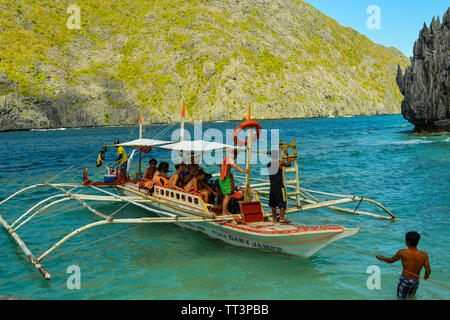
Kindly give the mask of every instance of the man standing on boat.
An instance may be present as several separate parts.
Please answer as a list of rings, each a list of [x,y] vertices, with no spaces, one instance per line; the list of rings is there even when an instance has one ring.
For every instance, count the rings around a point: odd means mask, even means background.
[[[286,207],[287,198],[286,197],[286,191],[283,182],[282,167],[291,167],[291,160],[287,150],[283,150],[287,158],[287,163],[279,158],[279,154],[278,150],[273,150],[271,153],[271,162],[267,165],[269,169],[270,190],[269,201],[269,205],[271,208],[273,216],[273,222],[278,222],[277,213],[277,207],[280,208],[280,223],[287,223],[292,222],[284,218]]]
[[[224,197],[223,201],[222,210],[222,215],[229,215],[228,207],[229,201],[230,203],[231,196],[234,192],[234,185],[233,176],[231,173],[231,167],[243,173],[247,173],[247,170],[240,168],[234,161],[237,157],[238,150],[234,150],[234,153],[227,152],[226,156],[223,158],[222,163],[220,167],[220,176],[219,183],[221,191]]]
[[[127,156],[125,151],[123,147],[121,146],[116,146],[117,148],[118,157],[114,163],[120,165],[120,169],[122,180],[125,176],[126,178],[127,166]],[[119,140],[117,140],[113,143],[116,145],[120,144]]]
[[[414,296],[418,288],[421,269],[424,267],[426,272],[424,278],[426,280],[428,279],[431,272],[428,256],[425,252],[418,250],[417,246],[420,239],[420,234],[414,231],[406,233],[405,240],[408,249],[399,250],[393,257],[389,258],[379,255],[375,257],[380,260],[389,263],[393,263],[401,259],[403,270],[402,274],[398,282],[397,293],[398,298],[405,299]]]

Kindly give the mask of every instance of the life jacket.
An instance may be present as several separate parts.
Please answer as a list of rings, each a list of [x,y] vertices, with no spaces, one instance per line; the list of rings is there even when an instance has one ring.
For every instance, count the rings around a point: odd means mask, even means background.
[[[141,188],[145,188],[151,190],[154,185],[153,181],[151,181],[147,179],[142,179],[138,181],[138,186]]]
[[[144,183],[145,188],[150,189],[148,190],[152,189],[153,185],[154,187],[154,183],[151,181],[147,181],[149,180],[145,181],[145,185]]]
[[[106,149],[106,147],[102,148],[98,157],[97,160],[96,166],[99,167],[101,166],[104,161]]]
[[[157,179],[160,180],[155,183],[160,186],[165,187],[167,188],[168,186],[168,180],[164,177],[160,176],[159,175]]]
[[[242,192],[238,191],[236,192],[230,196],[233,199],[239,200],[243,198],[244,196]]]

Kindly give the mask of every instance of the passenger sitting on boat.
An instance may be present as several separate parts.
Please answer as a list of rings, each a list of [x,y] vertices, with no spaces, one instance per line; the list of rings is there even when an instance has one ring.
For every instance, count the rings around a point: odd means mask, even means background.
[[[209,203],[210,192],[214,194],[215,195],[217,195],[215,191],[213,190],[208,186],[204,184],[203,180],[205,177],[205,173],[202,169],[194,174],[194,176],[186,185],[184,189],[185,192],[196,192],[203,196],[203,199],[205,203]]]
[[[185,171],[181,176],[181,184],[184,186],[193,178],[195,174],[198,170],[198,167],[194,164],[187,164],[186,167]]]
[[[158,169],[155,173],[153,177],[153,181],[155,185],[160,186],[167,187],[168,185],[167,173],[168,173],[170,168],[168,163],[166,162],[161,162],[158,167]]]
[[[178,185],[183,188],[192,177],[190,177],[190,173],[188,169],[188,165],[187,165],[183,163],[183,169],[181,173],[179,178]]]
[[[153,176],[157,169],[156,167],[157,165],[157,160],[153,159],[149,160],[149,166],[146,170],[142,178],[145,179],[152,180],[153,178]]]
[[[212,202],[210,203],[214,203],[215,196],[216,197],[218,197],[219,193],[212,187],[212,183],[211,186],[208,182],[208,176],[213,176],[210,174],[203,171],[205,170],[202,170],[198,171],[202,173],[201,179],[200,177],[198,180],[198,185],[199,189],[207,190],[209,194],[208,201],[206,201],[207,203]]]
[[[142,177],[138,182],[140,187],[144,187],[150,190],[153,186],[154,185],[153,178],[154,174],[156,171],[156,166],[157,162],[155,159],[151,159],[150,161],[149,159],[149,166]]]
[[[228,210],[228,205],[230,201],[232,192],[234,192],[233,187],[234,183],[233,182],[233,177],[231,173],[231,167],[243,173],[247,173],[247,170],[240,168],[234,161],[237,157],[238,151],[235,149],[233,153],[227,152],[227,154],[222,161],[220,169],[220,176],[219,183],[221,191],[224,197],[223,201],[222,210],[222,215],[226,215],[230,214]]]
[[[184,172],[186,165],[182,163],[180,164],[175,165],[176,171],[170,178],[168,182],[169,189],[170,188],[172,188],[181,191],[183,191],[183,188],[180,187],[180,181],[181,181],[180,177],[183,172]]]

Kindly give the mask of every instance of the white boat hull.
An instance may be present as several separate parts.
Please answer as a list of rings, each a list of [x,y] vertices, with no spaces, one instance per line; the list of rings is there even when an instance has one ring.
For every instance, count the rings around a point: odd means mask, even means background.
[[[251,224],[242,224],[223,222],[211,222],[199,223],[185,222],[183,223],[175,223],[181,227],[200,232],[214,238],[236,246],[287,254],[308,258],[312,256],[327,245],[336,241],[355,234],[359,231],[359,228],[349,229],[337,225],[315,226],[306,226],[294,223],[286,224],[267,222],[263,222]],[[149,208],[183,217],[190,217],[197,215],[201,215],[202,210],[191,209],[191,212],[185,210],[182,205],[178,206],[160,199],[154,199],[157,201],[150,201],[142,203]],[[153,198],[139,191],[134,184],[127,184],[125,189],[119,189],[119,193],[125,196],[136,196],[138,192],[149,199]],[[128,191],[132,188],[132,192]]]

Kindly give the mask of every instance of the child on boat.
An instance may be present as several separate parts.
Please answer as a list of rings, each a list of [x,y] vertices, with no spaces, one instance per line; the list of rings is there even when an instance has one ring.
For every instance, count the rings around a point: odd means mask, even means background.
[[[418,288],[421,269],[424,267],[426,272],[424,278],[426,280],[428,279],[431,272],[428,256],[426,252],[418,250],[417,246],[420,239],[420,234],[414,231],[406,233],[405,241],[408,248],[400,250],[391,258],[387,258],[381,255],[375,256],[380,260],[389,263],[393,263],[401,259],[403,267],[403,271],[398,282],[397,293],[398,298],[405,299],[414,296]]]

